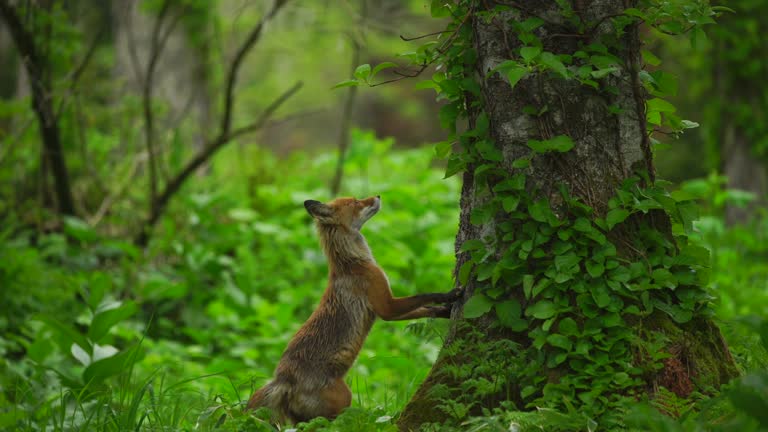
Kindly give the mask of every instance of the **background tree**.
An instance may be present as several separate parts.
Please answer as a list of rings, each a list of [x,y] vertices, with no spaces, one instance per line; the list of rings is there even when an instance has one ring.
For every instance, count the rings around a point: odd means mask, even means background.
[[[451,416],[461,421],[470,413],[497,407],[552,407],[570,415],[573,428],[587,428],[592,421],[610,429],[621,425],[621,415],[633,398],[655,397],[662,388],[682,398],[720,386],[737,373],[720,333],[707,314],[707,296],[703,289],[704,251],[689,239],[692,203],[672,198],[656,183],[649,132],[655,127],[679,130],[687,125],[673,115],[654,76],[644,71],[638,28],[641,22],[683,32],[691,22],[703,22],[713,13],[707,8],[673,16],[680,22],[668,22],[669,11],[648,3],[601,1],[582,3],[520,1],[508,7],[489,8],[484,2],[462,1],[456,7],[439,5],[455,18],[449,29],[455,39],[442,58],[446,73],[433,81],[450,103],[440,112],[459,144],[448,163],[448,174],[464,170],[456,264],[457,286],[465,286],[467,303],[454,312],[471,320],[456,322],[431,373],[404,411],[398,425],[407,430]],[[456,134],[455,120],[467,115],[469,131]]]

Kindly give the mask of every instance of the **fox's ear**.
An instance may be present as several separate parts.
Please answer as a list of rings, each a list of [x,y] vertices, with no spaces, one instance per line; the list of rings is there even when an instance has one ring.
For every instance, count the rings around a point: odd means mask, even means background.
[[[321,222],[328,221],[333,217],[333,209],[329,206],[321,202],[313,200],[305,200],[304,205],[309,214]]]

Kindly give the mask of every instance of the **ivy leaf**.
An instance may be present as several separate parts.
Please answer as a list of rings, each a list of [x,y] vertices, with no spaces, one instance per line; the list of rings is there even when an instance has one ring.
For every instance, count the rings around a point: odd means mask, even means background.
[[[544,24],[544,20],[540,18],[536,17],[531,17],[520,23],[520,28],[526,32],[530,32],[534,30]]]
[[[644,60],[647,64],[654,66],[658,66],[661,62],[661,60],[654,54],[651,51],[647,50],[642,50],[641,53]]]
[[[472,297],[467,302],[464,306],[463,311],[465,318],[470,319],[479,317],[485,314],[490,311],[491,307],[493,307],[493,302],[482,294],[477,294]]]
[[[473,268],[473,261],[467,261],[463,263],[459,270],[458,275],[459,282],[461,286],[466,286],[468,282],[471,272]]]
[[[496,304],[494,307],[498,318],[502,325],[517,331],[527,328],[527,322],[521,318],[521,305],[517,300],[512,299]]]
[[[442,127],[455,133],[455,123],[459,113],[459,105],[456,103],[450,103],[441,107],[440,111],[438,116]]]
[[[613,228],[616,225],[626,220],[630,213],[628,210],[617,208],[609,211],[606,217],[606,220],[609,230]]]
[[[460,246],[459,252],[473,251],[484,248],[485,246],[484,242],[478,239],[469,239],[462,243],[461,248]]]
[[[553,317],[556,313],[556,308],[553,302],[546,300],[542,300],[527,308],[526,313],[527,316],[532,316],[538,319],[547,319]]]
[[[552,211],[547,201],[545,200],[539,200],[529,206],[529,214],[533,220],[540,222],[544,222],[548,221],[550,215],[552,215]]]
[[[548,140],[541,141],[535,140],[530,140],[526,143],[531,149],[538,153],[545,153],[550,151],[561,152],[565,152],[569,151],[574,147],[574,143],[570,137],[566,135],[559,135]]]
[[[453,142],[449,140],[445,140],[447,141],[442,141],[435,144],[434,147],[435,156],[442,159],[447,158],[451,154]]]
[[[451,154],[448,160],[446,167],[446,172],[443,178],[449,178],[458,173],[466,169],[466,163],[459,155],[455,154]]]
[[[520,54],[523,59],[526,63],[529,63],[535,58],[542,52],[542,47],[533,47],[527,46],[520,49]]]
[[[530,167],[531,159],[528,157],[522,157],[513,161],[512,166],[512,168],[521,169]]]
[[[520,67],[513,67],[515,68],[510,68],[505,71],[510,84],[510,88],[514,88],[517,83],[524,77],[527,75],[528,71],[526,68]]]
[[[503,209],[507,212],[512,212],[516,210],[518,206],[520,201],[520,197],[516,195],[508,196],[502,199],[502,205]]]
[[[568,72],[565,66],[561,60],[557,56],[549,52],[545,52],[541,54],[540,62],[548,68],[552,70],[562,76],[563,78],[568,79],[569,77]]]

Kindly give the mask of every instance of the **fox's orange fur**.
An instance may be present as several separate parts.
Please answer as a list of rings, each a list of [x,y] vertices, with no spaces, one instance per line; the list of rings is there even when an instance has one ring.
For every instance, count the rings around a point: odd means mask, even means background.
[[[458,298],[458,292],[425,294],[399,298],[393,297],[386,274],[376,263],[359,228],[380,209],[380,196],[359,200],[352,198],[339,198],[327,204],[310,200],[303,204],[315,220],[321,244],[328,260],[329,268],[328,285],[318,307],[288,344],[276,369],[273,380],[253,394],[247,408],[270,407],[275,415],[275,420],[280,423],[304,421],[320,416],[333,418],[351,404],[351,392],[343,379],[356,358],[376,317],[386,320],[400,320],[427,317],[449,317],[450,303]],[[440,306],[428,306],[435,303]]]

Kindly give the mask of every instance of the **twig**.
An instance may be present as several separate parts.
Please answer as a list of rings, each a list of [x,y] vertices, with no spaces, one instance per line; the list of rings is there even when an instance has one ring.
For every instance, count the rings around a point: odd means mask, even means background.
[[[422,35],[414,37],[406,37],[402,35],[399,35],[399,38],[404,41],[408,42],[417,40],[425,38],[431,36],[443,34],[448,33],[450,33],[450,31],[442,30],[443,31],[439,31]]]
[[[224,107],[224,112],[220,127],[220,135],[223,136],[227,135],[231,126],[232,113],[234,101],[234,89],[240,67],[246,55],[260,38],[266,22],[270,20],[287,2],[287,0],[276,0],[272,8],[261,20],[248,36],[239,48],[231,64],[227,74]]]
[[[89,64],[95,52],[99,42],[106,33],[107,25],[102,25],[95,37],[93,39],[85,55],[80,63],[70,75],[68,79],[69,83],[69,87],[66,95],[63,96],[55,113],[55,117],[58,119],[62,112],[67,100],[75,91],[79,82],[79,80]]]
[[[88,218],[88,223],[92,226],[96,226],[117,201],[124,194],[128,187],[128,186],[132,184],[132,180],[141,162],[147,158],[147,153],[141,153],[133,160],[126,176],[116,189],[116,190],[106,196],[100,205],[96,213]]]
[[[410,73],[405,73],[395,70],[392,72],[400,77],[388,80],[387,80],[374,84],[370,84],[369,87],[374,87],[399,81],[404,79],[417,77],[422,73],[432,64],[440,58],[436,54],[432,59],[422,64],[419,69]],[[466,23],[469,18],[472,14],[472,10],[468,13],[467,13],[448,39],[436,50],[438,54],[444,54],[457,37],[460,30]]]
[[[150,205],[156,201],[158,185],[157,174],[157,169],[154,144],[154,116],[152,108],[152,96],[154,73],[160,54],[162,50],[160,34],[163,22],[167,13],[170,8],[170,0],[164,0],[153,27],[151,38],[150,55],[146,68],[146,72],[144,76],[142,94],[145,129],[145,144],[148,157],[148,162],[150,193]]]
[[[249,125],[234,130],[224,135],[221,135],[209,143],[189,161],[181,171],[168,182],[151,207],[151,212],[135,241],[138,246],[145,246],[149,238],[149,230],[156,224],[173,195],[179,190],[188,177],[192,174],[226,144],[233,139],[245,134],[259,130],[263,127],[274,112],[288,99],[292,96],[303,86],[303,82],[297,82],[268,106],[262,113],[257,121]]]

